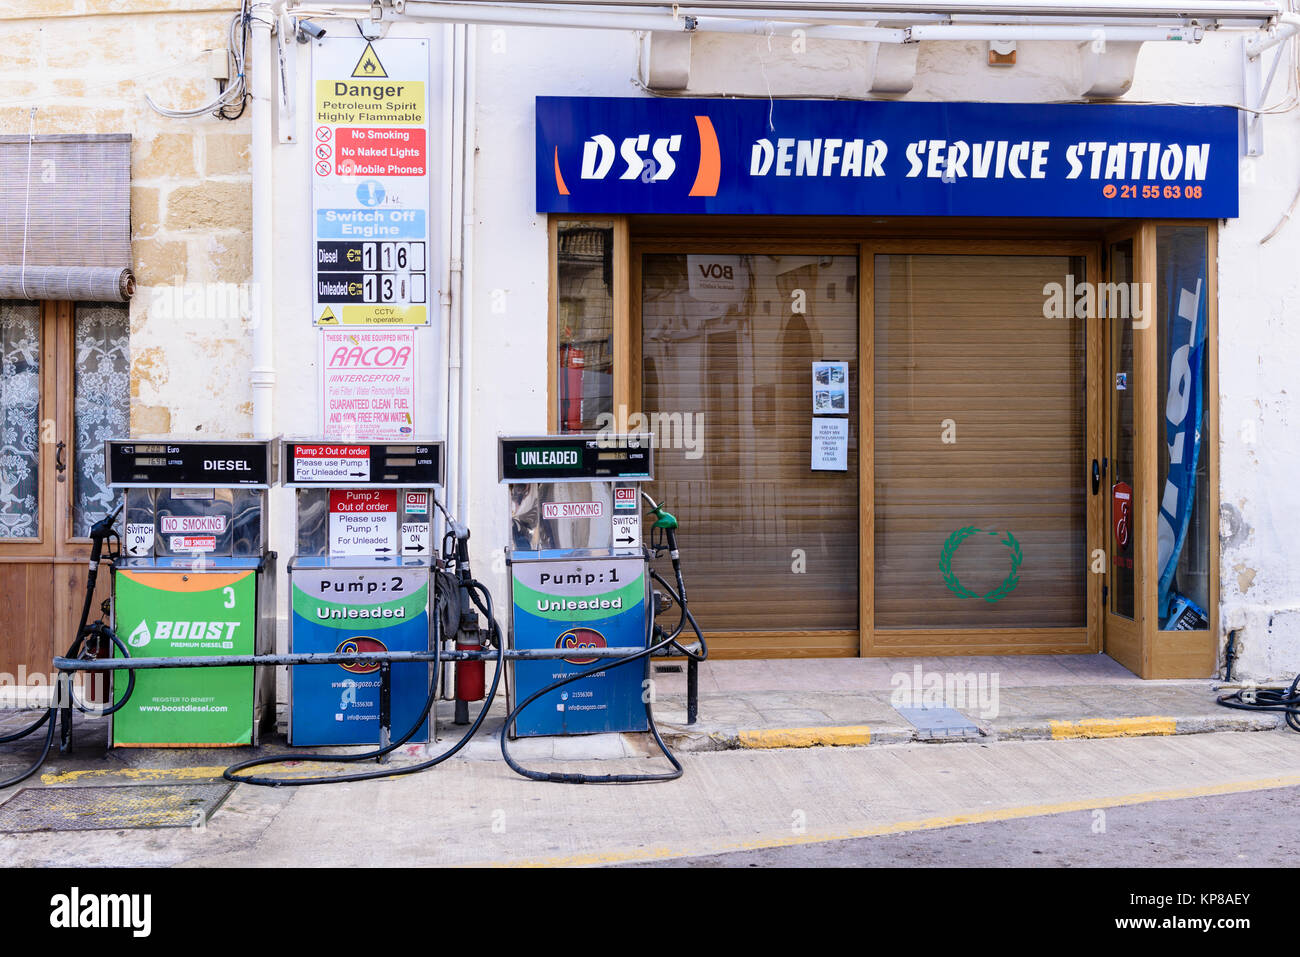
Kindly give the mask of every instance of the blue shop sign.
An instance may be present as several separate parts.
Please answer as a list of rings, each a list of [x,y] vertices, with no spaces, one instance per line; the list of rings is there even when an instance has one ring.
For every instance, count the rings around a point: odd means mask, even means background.
[[[1222,218],[1238,215],[1238,119],[1230,107],[640,98],[537,97],[536,104],[536,188],[539,213],[597,213]]]

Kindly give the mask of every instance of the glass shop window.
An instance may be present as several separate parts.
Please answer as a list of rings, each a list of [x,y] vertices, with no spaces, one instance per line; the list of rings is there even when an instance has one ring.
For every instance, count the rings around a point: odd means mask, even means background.
[[[613,272],[614,229],[607,224],[567,221],[559,224],[557,231],[557,321],[556,391],[558,432],[597,432],[599,416],[613,410],[613,339],[614,317]]]
[[[1157,608],[1161,630],[1206,630],[1208,625],[1211,541],[1216,526],[1210,513],[1207,383],[1208,385],[1207,312],[1208,229],[1200,226],[1159,226],[1156,235],[1157,406],[1159,413],[1157,452]]]

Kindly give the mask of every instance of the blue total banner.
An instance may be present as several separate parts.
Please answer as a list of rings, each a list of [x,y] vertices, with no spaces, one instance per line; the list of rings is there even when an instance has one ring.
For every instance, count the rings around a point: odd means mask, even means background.
[[[536,183],[538,212],[575,213],[1230,218],[1238,214],[1238,120],[1232,108],[1224,107],[727,99],[542,97],[536,98]]]

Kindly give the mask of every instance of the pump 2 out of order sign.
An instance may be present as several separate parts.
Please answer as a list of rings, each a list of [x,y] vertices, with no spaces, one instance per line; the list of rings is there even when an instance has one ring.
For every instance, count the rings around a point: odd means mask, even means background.
[[[313,43],[314,131],[312,161],[314,260],[313,321],[318,325],[416,326],[429,324],[430,198],[428,105],[430,101],[429,44],[421,39],[328,38]]]

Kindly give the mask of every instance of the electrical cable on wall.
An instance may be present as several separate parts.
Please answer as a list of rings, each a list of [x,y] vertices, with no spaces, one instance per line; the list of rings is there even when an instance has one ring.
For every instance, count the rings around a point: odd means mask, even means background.
[[[247,44],[251,16],[247,0],[241,0],[240,10],[231,20],[228,28],[227,51],[229,80],[218,80],[219,94],[216,99],[200,107],[189,109],[173,109],[161,106],[147,93],[145,99],[149,106],[158,113],[171,119],[189,119],[211,114],[223,120],[232,121],[239,119],[243,115],[250,94],[247,87],[246,66]]]

